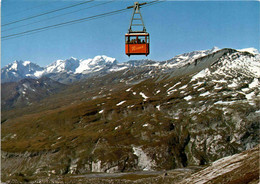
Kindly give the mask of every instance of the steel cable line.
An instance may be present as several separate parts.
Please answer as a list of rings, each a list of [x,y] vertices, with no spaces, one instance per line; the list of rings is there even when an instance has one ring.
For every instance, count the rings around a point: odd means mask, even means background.
[[[59,11],[63,10],[77,6],[88,3],[93,1],[95,0],[90,0],[88,1],[87,1],[79,3],[65,7],[58,9],[43,13],[29,17],[25,18],[15,21],[7,23],[2,25],[2,27],[16,23],[31,19],[45,15]]]
[[[167,1],[168,0],[157,0],[150,2],[142,6],[142,7],[146,6],[145,7],[149,6],[160,3]]]
[[[104,17],[120,13],[131,9],[125,8],[123,9],[117,10],[110,12],[105,13],[92,16],[83,18],[70,21],[57,24],[43,27],[26,31],[14,34],[9,35],[2,37],[3,41],[23,36],[40,32],[48,30],[48,29],[57,28],[68,25],[79,23],[92,20],[95,19]],[[156,0],[148,3],[144,5],[143,6],[143,7],[153,5],[164,1],[160,1]]]
[[[74,13],[76,13],[80,11],[88,9],[99,6],[106,4],[111,3],[116,0],[112,0],[114,1],[110,1],[98,4],[91,6],[85,8],[79,9],[75,11],[70,12],[62,14],[48,18],[37,21],[30,23],[19,26],[14,27],[7,29],[1,31],[2,33],[7,31],[12,30],[23,27],[27,26],[41,22],[48,20],[54,19],[59,17]]]
[[[75,22],[69,23],[65,25],[58,25],[54,27],[46,28],[48,29],[39,30],[32,32],[28,34],[27,33],[23,33],[20,35],[13,36],[8,38],[5,38],[1,41],[3,41],[16,38],[24,36],[30,35],[41,32],[46,31],[50,29],[54,29],[59,28],[61,27],[70,25],[84,22],[96,19],[101,18],[108,16],[113,15],[120,13],[124,11],[128,11],[127,10],[128,9],[123,10],[120,12],[115,12],[108,15],[103,15],[96,17],[98,16],[94,17],[91,17],[87,20],[82,20],[78,22]]]
[[[22,34],[30,33],[33,32],[42,30],[46,30],[46,29],[58,27],[63,26],[68,24],[77,23],[78,23],[89,20],[90,19],[94,19],[105,16],[112,15],[116,13],[123,12],[121,11],[126,11],[127,9],[125,8],[123,9],[122,9],[114,11],[101,14],[88,17],[74,20],[70,21],[57,24],[43,27],[30,30],[19,33],[9,35],[1,37],[3,38],[3,39],[15,36]]]
[[[31,7],[17,12],[16,11],[15,14],[19,14],[26,11],[34,9],[45,6],[48,4],[48,5],[53,2],[46,2],[48,3],[44,2],[46,3],[40,5]],[[15,13],[8,13],[8,14],[5,15],[7,16],[13,14]],[[4,6],[4,4],[1,5]]]

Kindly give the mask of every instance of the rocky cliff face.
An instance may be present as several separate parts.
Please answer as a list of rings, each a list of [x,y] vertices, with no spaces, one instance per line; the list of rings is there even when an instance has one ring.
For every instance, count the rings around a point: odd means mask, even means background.
[[[255,183],[259,183],[259,145],[254,148],[250,150],[243,152],[239,154],[233,154],[235,155],[225,157],[214,162],[206,168],[200,171],[193,174],[179,183],[184,184],[195,183],[193,184],[202,183]]]
[[[102,172],[111,173],[115,172],[165,170],[187,167],[194,165],[199,166],[209,164],[223,157],[233,155],[252,148],[259,143],[259,98],[259,56],[245,52],[241,52],[231,49],[224,49],[196,59],[180,68],[171,68],[157,73],[158,67],[152,67],[148,70],[137,68],[133,71],[135,79],[130,75],[131,71],[119,71],[104,78],[94,78],[92,82],[81,83],[60,94],[59,99],[66,99],[66,103],[56,101],[50,97],[32,107],[19,108],[4,112],[5,120],[2,124],[2,166],[3,177],[7,180],[22,175],[29,179],[38,176],[77,174],[83,174],[89,172]],[[77,91],[76,96],[87,98],[86,100],[70,101],[69,94],[75,87]],[[90,84],[101,81],[103,87],[94,90]],[[54,102],[60,106],[49,108],[40,104],[49,104],[49,101]],[[121,76],[120,80],[115,80],[116,76]],[[71,99],[75,99],[75,93],[73,93]],[[14,118],[13,114],[22,114]],[[141,77],[149,74],[150,78]],[[107,82],[108,80],[117,81],[113,83]]]
[[[235,155],[224,157],[220,159],[215,161],[208,166],[200,167],[191,166],[186,168],[180,168],[166,171],[158,172],[147,172],[137,172],[123,173],[105,174],[103,173],[99,174],[73,175],[58,175],[53,171],[49,171],[48,176],[39,176],[31,183],[85,183],[108,184],[157,184],[161,183],[168,184],[176,183],[181,184],[205,184],[209,183],[213,184],[224,183],[233,183],[235,184],[240,183],[259,184],[259,145],[251,149]],[[9,183],[29,182],[32,178],[31,178],[21,173],[14,178],[7,181]]]

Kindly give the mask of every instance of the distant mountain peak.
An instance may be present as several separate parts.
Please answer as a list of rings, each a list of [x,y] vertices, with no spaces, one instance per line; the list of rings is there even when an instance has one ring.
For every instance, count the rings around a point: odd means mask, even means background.
[[[217,51],[221,49],[216,46],[215,46],[209,51],[212,53]]]
[[[75,68],[77,68],[79,65],[79,60],[75,58],[71,58],[73,57],[70,58],[65,60],[58,60],[49,65],[45,68],[45,72],[43,73],[55,73],[70,72],[74,72]]]
[[[24,61],[23,64],[25,66],[29,65],[30,64],[32,63],[29,61]]]
[[[45,69],[36,64],[29,61],[20,61],[16,60],[13,62],[1,69],[1,82],[11,82],[20,80],[24,78],[30,77],[35,78],[34,73],[41,70]]]
[[[99,56],[95,56],[92,60],[92,63],[103,64],[112,64],[116,62],[116,59],[114,58],[103,55],[97,55]]]
[[[18,67],[18,61],[14,61],[11,65],[11,68],[10,66],[9,70],[13,70],[17,71]]]
[[[72,56],[71,55],[70,59],[77,60],[78,60],[78,59]]]

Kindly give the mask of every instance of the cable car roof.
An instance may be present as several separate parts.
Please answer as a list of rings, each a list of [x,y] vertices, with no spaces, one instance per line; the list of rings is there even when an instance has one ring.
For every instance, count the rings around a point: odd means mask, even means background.
[[[149,33],[143,32],[134,32],[130,33],[126,33],[125,36],[149,36]]]

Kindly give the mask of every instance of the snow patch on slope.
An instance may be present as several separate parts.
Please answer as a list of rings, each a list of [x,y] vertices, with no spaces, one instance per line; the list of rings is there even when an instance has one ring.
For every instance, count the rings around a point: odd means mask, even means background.
[[[142,92],[139,93],[144,99],[145,102],[149,97],[148,97]]]
[[[132,153],[138,157],[138,165],[141,169],[145,171],[149,171],[153,169],[152,168],[155,164],[153,160],[150,158],[148,156],[141,148],[142,147],[137,147],[133,146],[133,149],[134,153]]]
[[[116,106],[119,106],[126,102],[127,101],[122,101],[118,103],[117,102]]]
[[[192,77],[191,82],[196,80],[200,78],[203,78],[210,74],[210,72],[208,68],[202,70],[201,71]]]
[[[249,84],[249,88],[254,88],[259,86],[259,82],[257,78],[253,78],[255,79]]]

